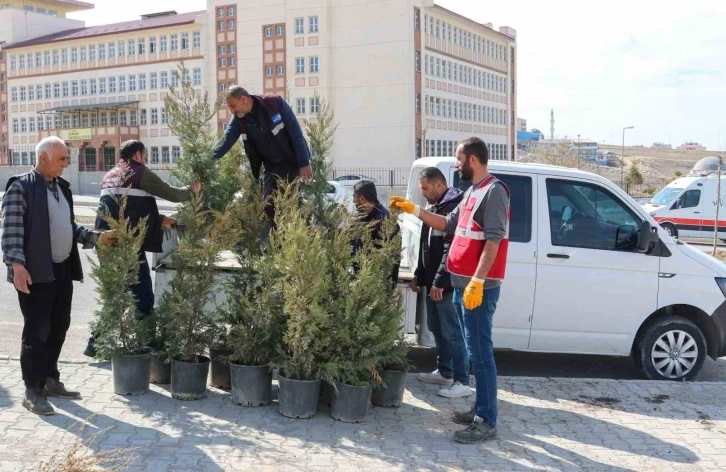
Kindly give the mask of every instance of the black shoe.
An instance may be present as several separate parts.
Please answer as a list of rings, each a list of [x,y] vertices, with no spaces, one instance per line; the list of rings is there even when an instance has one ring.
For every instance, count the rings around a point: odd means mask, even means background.
[[[46,380],[45,386],[43,391],[43,395],[56,397],[68,399],[80,399],[81,397],[80,392],[74,391],[70,391],[66,389],[63,383],[61,383],[58,379],[48,377]]]
[[[22,403],[22,405],[32,413],[45,416],[53,415],[55,412],[52,406],[43,394],[41,389],[35,388],[26,388],[25,394]]]
[[[474,421],[465,429],[455,432],[454,439],[457,442],[467,444],[472,444],[495,439],[497,436],[497,429],[491,427],[487,424],[483,422]]]
[[[465,425],[471,425],[474,421],[476,414],[476,407],[472,406],[470,410],[462,411],[457,411],[452,414],[452,419],[455,423]]]
[[[85,356],[93,358],[96,357],[96,353],[95,340],[93,336],[91,336],[88,341],[88,343],[86,348],[83,353]]]

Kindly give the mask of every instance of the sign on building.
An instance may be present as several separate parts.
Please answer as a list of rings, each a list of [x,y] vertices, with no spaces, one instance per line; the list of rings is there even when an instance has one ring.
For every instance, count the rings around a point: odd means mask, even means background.
[[[78,140],[90,140],[92,137],[92,128],[85,128],[83,129],[77,129],[61,130],[61,138],[67,141]]]

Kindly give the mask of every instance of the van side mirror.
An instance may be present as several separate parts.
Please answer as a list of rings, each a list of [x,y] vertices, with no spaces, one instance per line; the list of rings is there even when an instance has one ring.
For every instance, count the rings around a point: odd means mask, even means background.
[[[647,253],[653,249],[659,240],[656,227],[652,226],[648,220],[641,221],[638,237],[637,248],[638,252]]]

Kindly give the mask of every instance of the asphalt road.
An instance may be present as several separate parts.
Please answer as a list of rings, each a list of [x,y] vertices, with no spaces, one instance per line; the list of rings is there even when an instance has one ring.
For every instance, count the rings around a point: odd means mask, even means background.
[[[495,355],[499,374],[508,376],[604,378],[621,379],[639,379],[644,378],[628,358],[614,358],[602,356],[581,356],[497,351]],[[89,360],[82,355],[89,335],[89,322],[93,319],[96,306],[95,281],[90,277],[91,267],[88,258],[95,258],[94,252],[81,250],[81,255],[85,279],[84,283],[75,283],[72,310],[72,321],[61,356],[62,360]],[[4,281],[5,275],[4,268],[0,268],[3,279],[0,284],[0,356],[19,356],[23,320],[18,304],[16,292],[11,284]],[[708,357],[700,381],[726,381],[726,357],[715,361]],[[417,348],[412,351],[411,357],[419,371],[435,370],[435,350],[426,348]]]

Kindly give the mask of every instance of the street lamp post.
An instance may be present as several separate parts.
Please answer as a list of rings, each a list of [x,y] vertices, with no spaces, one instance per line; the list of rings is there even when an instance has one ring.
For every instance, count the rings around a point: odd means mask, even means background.
[[[633,125],[628,127],[624,127],[623,130],[622,148],[621,161],[621,187],[625,186],[624,185],[624,160],[625,138],[625,130],[634,129]]]
[[[578,170],[580,167],[580,134],[578,134],[577,139],[577,156]]]

